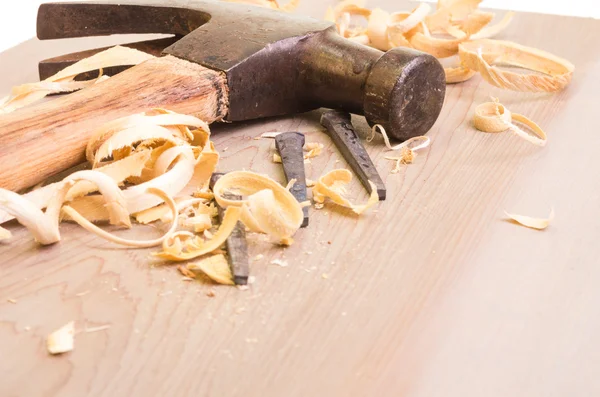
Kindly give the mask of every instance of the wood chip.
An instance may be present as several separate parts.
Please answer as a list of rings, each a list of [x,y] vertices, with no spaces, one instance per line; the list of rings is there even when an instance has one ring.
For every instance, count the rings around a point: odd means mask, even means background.
[[[288,266],[288,262],[280,259],[275,259],[271,261],[270,264],[275,265],[281,267],[286,267]]]
[[[220,284],[229,285],[235,285],[230,267],[228,262],[224,255],[220,254],[221,255],[214,255],[200,261],[189,263],[186,267],[192,271],[200,271],[207,275],[212,280]]]
[[[325,198],[329,198],[333,202],[338,205],[352,209],[353,212],[359,215],[378,203],[379,199],[376,186],[370,181],[372,192],[367,203],[362,205],[356,205],[351,203],[343,196],[346,192],[346,186],[352,179],[352,174],[349,170],[343,169],[336,169],[322,176],[312,190],[313,194],[313,200],[317,203],[322,204],[325,202]]]
[[[47,347],[48,352],[53,355],[64,353],[74,350],[75,321],[71,321],[49,335],[48,336],[46,341]]]
[[[538,230],[542,230],[546,229],[554,218],[555,214],[553,208],[547,218],[536,218],[528,216],[521,215],[509,213],[505,211],[506,216],[510,219],[514,221],[523,226],[534,229]]]

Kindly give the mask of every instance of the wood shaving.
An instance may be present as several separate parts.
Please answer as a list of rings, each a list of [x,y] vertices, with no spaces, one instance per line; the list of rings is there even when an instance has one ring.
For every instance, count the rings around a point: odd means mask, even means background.
[[[346,192],[346,185],[350,183],[353,177],[351,172],[346,169],[336,169],[322,176],[312,190],[313,194],[313,199],[316,203],[321,204],[325,203],[325,198],[329,198],[334,203],[351,209],[355,213],[359,215],[378,203],[379,199],[376,186],[370,181],[372,192],[367,203],[362,205],[354,205],[347,199],[343,197]]]
[[[523,226],[534,229],[538,230],[542,230],[546,229],[554,218],[555,214],[553,208],[547,218],[536,218],[528,216],[520,215],[509,213],[505,211],[506,216],[512,220]]]
[[[280,155],[277,153],[273,153],[273,162],[276,163],[282,163],[282,159]]]
[[[280,259],[275,259],[271,261],[270,264],[275,265],[281,267],[286,267],[288,266],[288,262]]]
[[[487,102],[477,106],[473,120],[475,128],[481,131],[493,133],[503,132],[508,130],[525,140],[539,146],[545,146],[547,139],[545,132],[535,123],[523,115],[512,113],[495,99],[493,102]],[[512,123],[513,120],[529,127],[534,135],[528,133]]]
[[[461,44],[459,48],[459,54],[462,64],[469,69],[479,72],[488,83],[501,88],[517,91],[534,92],[554,92],[562,90],[571,80],[574,69],[573,65],[568,61],[546,52],[507,41],[484,39]],[[532,71],[537,73],[517,73],[501,69],[494,65],[513,66]]]
[[[17,304],[17,300],[15,299],[7,299],[7,302],[13,304]]]
[[[48,95],[75,91],[101,82],[106,80],[107,76],[102,76],[102,69],[116,66],[129,65],[136,65],[154,57],[152,55],[130,48],[117,46],[82,60],[39,83],[27,84],[15,87],[13,89],[10,96],[0,100],[0,114],[5,113],[9,113],[15,110],[39,101]],[[100,76],[96,79],[80,82],[73,81],[77,75],[96,70],[100,70]]]
[[[12,238],[12,233],[8,230],[4,228],[0,227],[0,241]]]
[[[445,68],[447,83],[457,83],[467,81],[479,72],[489,82],[499,87],[521,91],[555,91],[563,88],[569,81],[574,68],[568,62],[540,51],[523,47],[497,46],[493,49],[481,48],[483,58],[478,58],[478,49],[482,44],[476,42],[494,37],[507,28],[513,19],[515,12],[507,12],[498,23],[491,25],[495,14],[478,10],[481,0],[450,0],[438,2],[436,10],[432,13],[429,4],[422,3],[410,12],[398,12],[390,13],[380,8],[366,9],[363,1],[342,1],[335,7],[328,7],[325,19],[335,23],[339,34],[348,39],[385,51],[395,47],[403,47],[414,48],[431,54],[438,58],[446,58],[461,54],[461,65]],[[519,60],[535,71],[548,74],[550,76],[521,75],[506,71],[502,71],[487,63],[497,63],[501,60],[504,65],[508,59],[513,66],[521,66]]]
[[[385,159],[395,161],[395,168],[390,172],[394,174],[397,173],[401,170],[401,165],[411,164],[414,160],[417,155],[415,151],[410,148],[405,146],[400,151],[400,156],[398,157],[386,156]]]
[[[324,147],[324,144],[317,142],[308,142],[304,145],[304,149],[307,153],[304,154],[304,158],[307,159],[316,157],[321,154]]]
[[[278,135],[282,133],[283,132],[267,132],[262,134],[261,133],[260,138],[272,139],[275,139]]]
[[[425,136],[419,136],[411,138],[399,144],[392,146],[386,131],[383,126],[377,124],[372,127],[371,132],[367,140],[369,142],[373,140],[376,135],[376,132],[379,131],[383,138],[386,146],[389,150],[394,151],[400,151],[404,148],[408,148],[415,152],[426,148],[430,146],[431,141],[429,137]]]
[[[111,328],[111,325],[102,325],[104,326],[90,327],[91,328],[86,327],[84,331],[87,333],[93,333],[102,331],[107,330]]]
[[[281,185],[267,176],[247,171],[235,171],[226,174],[217,181],[213,190],[217,203],[224,208],[239,207],[241,211],[241,220],[252,232],[265,233],[279,242],[285,241],[292,237],[301,226],[303,219],[302,207],[291,193]],[[240,200],[230,200],[223,195],[233,189],[238,194],[246,198]]]
[[[53,355],[69,352],[74,349],[75,322],[71,321],[49,335],[46,340],[46,344],[48,352]]]
[[[177,267],[178,271],[184,276],[184,278],[194,279],[196,276],[196,274],[185,266],[181,265]]]
[[[191,233],[181,231],[174,233],[163,241],[163,251],[152,254],[156,257],[173,261],[182,261],[196,258],[210,253],[221,247],[229,236],[233,231],[242,213],[242,207],[232,206],[225,210],[223,220],[218,230],[212,239],[205,241],[202,238]]]
[[[317,182],[311,179],[306,179],[306,186],[309,187],[314,187],[316,183]]]
[[[230,267],[228,262],[224,255],[218,254],[207,258],[197,262],[188,263],[187,268],[192,271],[200,271],[207,275],[212,280],[220,284],[229,285],[235,285]]]

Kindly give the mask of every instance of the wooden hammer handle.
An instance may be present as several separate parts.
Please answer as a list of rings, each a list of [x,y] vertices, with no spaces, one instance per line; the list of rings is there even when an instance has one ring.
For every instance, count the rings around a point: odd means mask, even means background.
[[[0,187],[16,191],[38,184],[53,175],[85,161],[85,147],[94,131],[108,121],[159,107],[181,113],[194,115],[209,123],[223,119],[228,111],[228,92],[225,74],[170,56],[147,61],[101,83],[64,97],[22,109],[0,117]]]

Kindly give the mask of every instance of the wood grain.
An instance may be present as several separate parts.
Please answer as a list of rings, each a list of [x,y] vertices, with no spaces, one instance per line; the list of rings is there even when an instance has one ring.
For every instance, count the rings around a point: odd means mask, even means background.
[[[389,174],[394,164],[384,159],[386,152],[380,139],[365,144],[388,187],[388,199],[374,212],[359,218],[330,206],[311,213],[311,225],[297,234],[295,245],[282,251],[256,236],[249,236],[250,259],[261,253],[265,258],[252,262],[251,272],[257,281],[247,290],[182,281],[176,269],[151,262],[148,250],[121,250],[69,224],[62,226],[63,242],[40,249],[19,225],[9,227],[16,237],[0,246],[0,396],[274,396],[547,397],[586,397],[600,395],[600,346],[596,340],[600,329],[600,183],[596,175],[600,172],[597,96],[600,91],[600,54],[594,46],[600,31],[600,21],[520,13],[502,38],[547,50],[572,61],[577,67],[569,89],[555,95],[521,94],[498,90],[476,77],[467,83],[449,86],[442,116],[431,131],[432,147],[398,174]],[[308,141],[324,142],[324,153],[307,164],[307,177],[313,179],[330,169],[347,166],[319,124],[319,111],[293,117],[214,127],[214,141],[223,155],[220,171],[248,168],[284,180],[280,165],[272,163],[273,141],[251,139],[266,131],[304,131]],[[489,99],[492,94],[511,110],[529,116],[547,130],[549,141],[545,148],[536,147],[510,134],[478,133],[470,123],[475,106]],[[44,349],[45,335],[73,319],[79,328],[109,324],[108,331],[77,334],[73,353],[51,358]],[[557,217],[545,232],[534,231],[504,221],[503,210],[545,216],[553,206]],[[0,56],[0,71],[4,76],[23,67],[5,54]],[[320,16],[329,2],[305,1],[301,5]],[[146,227],[118,233],[139,238],[160,232]],[[356,200],[367,199],[363,187],[355,180],[350,191]],[[412,8],[388,0],[372,3],[391,10]],[[362,117],[353,120],[362,136],[369,130]],[[268,265],[276,257],[290,262],[288,268]],[[38,60],[33,50],[25,59],[28,66]],[[27,43],[31,50],[53,44]],[[0,92],[8,92],[9,84],[3,80]],[[21,76],[23,83],[34,78],[34,74]]]
[[[49,177],[85,161],[84,151],[88,141],[98,127],[112,120],[157,107],[164,107],[177,112],[197,115],[208,122],[222,119],[227,113],[228,106],[226,78],[224,74],[171,56],[149,60],[106,81],[62,98],[18,110],[0,118],[0,187],[15,191],[30,187],[45,180]]]

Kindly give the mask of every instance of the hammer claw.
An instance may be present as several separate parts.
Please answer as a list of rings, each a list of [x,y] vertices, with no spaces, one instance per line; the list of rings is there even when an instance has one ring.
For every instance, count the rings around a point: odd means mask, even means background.
[[[155,5],[146,0],[150,4],[104,3],[47,3],[41,5],[38,12],[37,27],[37,35],[40,40],[80,37],[101,36],[116,34],[135,34],[154,33],[171,34],[183,36],[198,28],[210,19],[209,15],[198,10],[182,7],[171,7],[165,6],[163,1]]]

